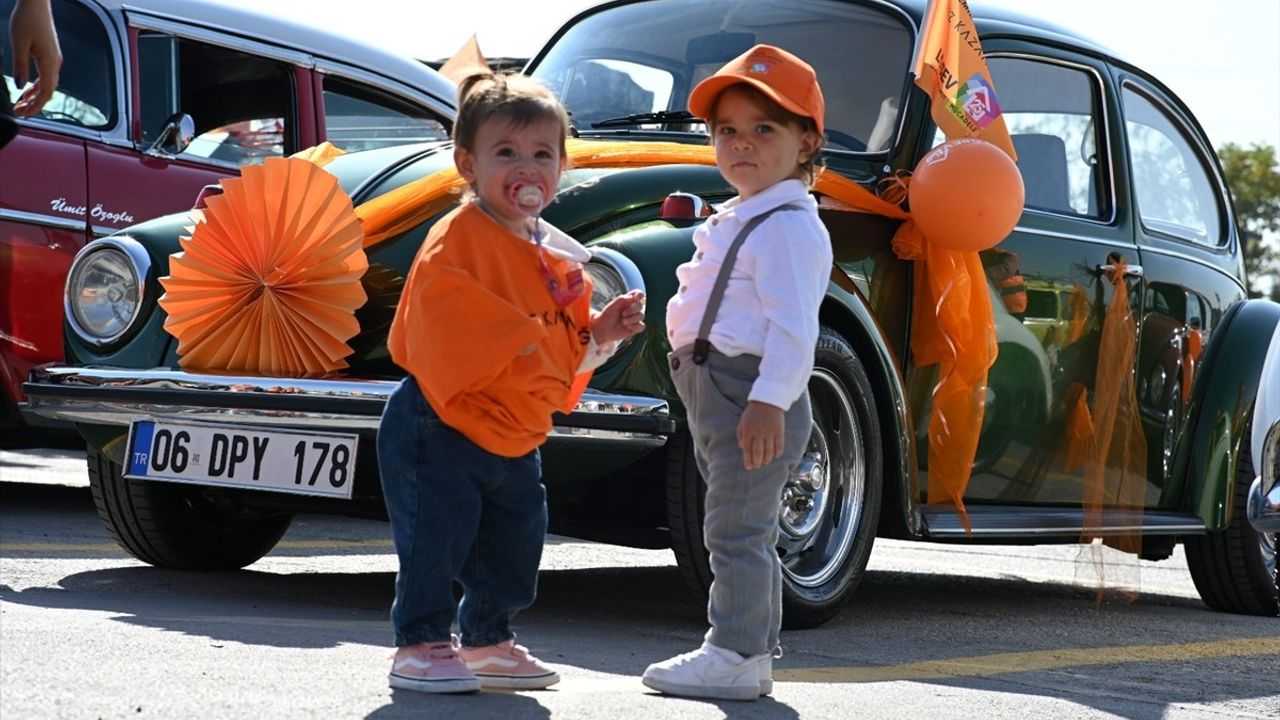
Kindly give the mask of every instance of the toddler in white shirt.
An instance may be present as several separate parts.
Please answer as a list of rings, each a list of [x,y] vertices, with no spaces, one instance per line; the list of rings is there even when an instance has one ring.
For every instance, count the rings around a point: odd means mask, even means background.
[[[680,288],[667,305],[671,374],[686,410],[697,464],[707,485],[704,537],[714,575],[708,608],[709,630],[699,649],[647,667],[643,684],[670,695],[750,700],[772,692],[772,664],[781,624],[782,571],[776,549],[780,495],[789,472],[800,460],[811,430],[811,413],[807,389],[819,331],[818,315],[833,259],[828,235],[808,188],[823,136],[824,100],[812,67],[780,48],[759,44],[699,84],[689,96],[690,112],[706,121],[712,136],[718,169],[739,193],[694,232],[695,256],[676,270]]]

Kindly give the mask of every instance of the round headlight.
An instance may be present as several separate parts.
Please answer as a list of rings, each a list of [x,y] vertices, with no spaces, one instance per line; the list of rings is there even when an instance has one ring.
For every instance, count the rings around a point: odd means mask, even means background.
[[[593,311],[600,311],[613,299],[633,290],[645,291],[645,285],[639,269],[631,259],[619,252],[608,248],[591,248],[592,258],[584,267],[593,282],[591,304]],[[622,355],[624,350],[639,336],[634,336],[621,342],[615,353],[615,357]]]
[[[591,302],[593,310],[599,311],[615,298],[633,290],[646,291],[643,278],[637,266],[628,257],[617,251],[606,248],[591,248],[592,258],[585,267],[594,284]]]
[[[89,243],[77,256],[68,275],[65,298],[67,318],[73,330],[85,341],[98,346],[106,345],[121,338],[133,325],[138,316],[143,297],[143,285],[149,265],[148,255],[136,242],[127,238],[105,238]]]
[[[600,311],[613,299],[627,292],[625,282],[615,269],[604,262],[593,260],[584,267],[591,277],[593,282],[591,301],[592,310]]]

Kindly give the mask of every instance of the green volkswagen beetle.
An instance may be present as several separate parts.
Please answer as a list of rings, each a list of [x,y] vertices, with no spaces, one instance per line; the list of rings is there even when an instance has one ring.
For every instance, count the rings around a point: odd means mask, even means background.
[[[918,363],[912,340],[919,267],[895,254],[892,241],[902,219],[854,210],[828,189],[842,183],[871,191],[916,163],[942,139],[911,73],[926,4],[918,0],[642,0],[612,2],[581,14],[563,27],[525,69],[554,89],[573,115],[576,159],[545,217],[589,246],[596,304],[638,287],[648,293],[647,332],[630,340],[599,370],[575,411],[558,417],[543,454],[553,532],[620,545],[672,549],[691,590],[704,593],[712,578],[701,538],[703,488],[666,363],[665,301],[676,288],[674,268],[692,254],[692,230],[733,191],[705,159],[706,129],[685,112],[693,84],[757,42],[789,48],[816,67],[828,100],[824,179],[814,186],[835,250],[810,388],[815,422],[803,460],[779,500],[778,550],[784,566],[786,624],[812,627],[832,617],[854,594],[877,536],[922,541],[1014,544],[1136,541],[1129,549],[1146,560],[1164,559],[1182,542],[1196,586],[1209,607],[1229,612],[1277,615],[1276,540],[1250,525],[1245,511],[1253,461],[1242,450],[1265,352],[1280,306],[1247,298],[1238,227],[1221,170],[1204,133],[1185,105],[1160,82],[1102,47],[1030,18],[974,9],[985,54],[1023,176],[1026,204],[1015,229],[995,248],[981,253],[999,355],[978,391],[983,421],[961,502],[937,502],[929,491],[932,397],[939,368]],[[191,569],[244,567],[271,550],[298,511],[383,516],[373,441],[384,400],[402,373],[389,359],[384,340],[408,266],[446,200],[366,247],[368,263],[347,369],[317,377],[293,378],[184,369],[158,300],[194,214],[163,217],[91,243],[76,259],[67,285],[67,365],[40,367],[24,387],[36,412],[76,424],[88,444],[89,473],[97,509],[118,543],[145,563]],[[324,164],[356,208],[450,168],[452,155],[446,143],[348,153]]]

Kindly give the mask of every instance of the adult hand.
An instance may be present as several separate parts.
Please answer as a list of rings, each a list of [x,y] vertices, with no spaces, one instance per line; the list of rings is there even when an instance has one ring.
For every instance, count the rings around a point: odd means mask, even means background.
[[[758,401],[749,401],[747,407],[741,416],[737,431],[737,438],[743,454],[743,462],[747,470],[753,470],[764,466],[782,455],[785,441],[784,432],[784,411],[776,406]]]
[[[19,89],[26,86],[28,81],[28,70],[31,60],[35,60],[38,74],[36,80],[24,89],[14,106],[14,114],[21,117],[31,117],[38,113],[51,97],[58,84],[59,74],[63,60],[53,21],[50,0],[18,0],[10,19],[10,34],[13,53],[13,76]]]
[[[644,318],[644,293],[634,290],[613,300],[593,318],[591,329],[593,337],[597,345],[603,345],[629,337],[645,329]]]

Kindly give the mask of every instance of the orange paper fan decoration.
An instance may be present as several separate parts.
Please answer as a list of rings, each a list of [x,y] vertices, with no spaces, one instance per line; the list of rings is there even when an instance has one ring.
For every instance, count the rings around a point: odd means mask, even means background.
[[[344,359],[352,352],[347,343],[360,329],[353,312],[367,300],[360,281],[369,264],[362,248],[363,232],[350,200],[334,176],[304,159],[270,158],[263,165],[243,167],[241,177],[222,180],[223,194],[209,198],[206,210],[198,214],[190,236],[181,238],[182,252],[171,255],[169,276],[160,280],[166,292],[158,302],[169,315],[164,328],[178,340],[179,365],[185,369],[243,372],[267,376],[294,377],[323,375],[348,366]]]

